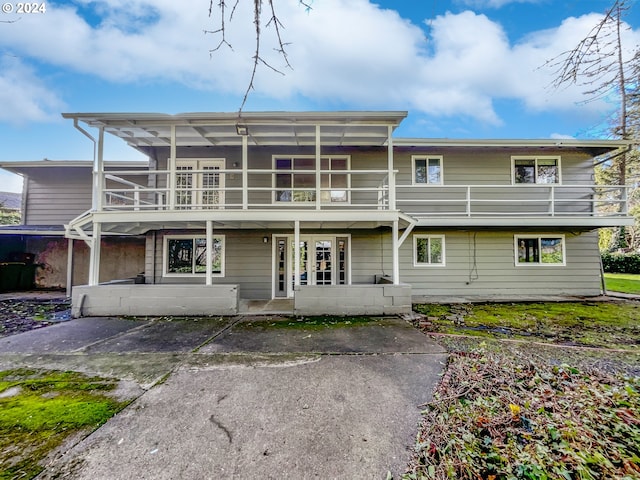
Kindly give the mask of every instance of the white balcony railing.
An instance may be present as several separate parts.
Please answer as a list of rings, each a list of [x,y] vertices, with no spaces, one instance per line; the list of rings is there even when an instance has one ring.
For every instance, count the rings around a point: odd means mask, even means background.
[[[445,216],[580,216],[597,217],[628,216],[626,186],[540,184],[530,185],[420,185],[388,184],[388,170],[344,170],[303,171],[315,179],[311,186],[274,186],[277,174],[299,175],[302,171],[265,169],[248,170],[244,186],[242,171],[237,169],[190,170],[188,183],[182,177],[180,187],[167,187],[176,184],[175,178],[167,170],[110,171],[102,176],[101,209],[107,211],[172,210],[202,210],[221,209],[230,210],[271,209],[353,209],[399,210],[414,217]],[[201,186],[205,175],[211,185],[211,175],[216,175],[214,189]],[[331,175],[342,175],[340,186],[331,185]],[[319,188],[315,187],[318,177],[321,184]],[[342,181],[346,175],[348,179],[345,185]],[[395,198],[395,206],[389,199]]]
[[[614,185],[597,185],[519,184],[517,185],[452,185],[432,186],[396,185],[398,209],[409,215],[418,217],[433,216],[582,216],[596,217],[628,215],[627,198],[627,187]]]

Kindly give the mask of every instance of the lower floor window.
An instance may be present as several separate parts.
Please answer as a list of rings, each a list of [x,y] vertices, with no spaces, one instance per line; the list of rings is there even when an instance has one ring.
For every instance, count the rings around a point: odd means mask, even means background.
[[[515,236],[516,252],[516,265],[565,265],[565,257],[564,236]]]
[[[207,268],[207,251],[206,238],[202,237],[169,236],[165,238],[165,275],[195,275],[206,274]],[[224,276],[224,236],[217,236],[212,238],[212,259],[211,261],[212,273],[217,276]]]
[[[414,266],[445,266],[445,254],[444,235],[414,235]]]

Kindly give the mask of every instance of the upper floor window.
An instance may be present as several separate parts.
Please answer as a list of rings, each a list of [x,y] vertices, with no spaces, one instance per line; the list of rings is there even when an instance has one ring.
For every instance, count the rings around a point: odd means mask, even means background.
[[[414,266],[445,266],[445,250],[444,235],[414,235]]]
[[[176,159],[176,209],[207,208],[222,208],[224,204],[224,175],[215,171],[225,168],[225,159]]]
[[[513,184],[556,184],[560,183],[560,157],[513,157]]]
[[[442,156],[412,156],[412,183],[417,185],[436,184],[443,184],[442,165]]]
[[[207,269],[207,253],[206,238],[202,237],[195,237],[187,235],[179,235],[177,236],[166,236],[164,239],[164,275],[175,276],[187,276],[205,274]],[[224,236],[214,236],[212,246],[212,272],[214,276],[224,276]]]
[[[276,171],[274,180],[275,194],[275,202],[316,202],[316,158],[312,156],[297,156],[295,157],[274,157],[274,167]],[[349,202],[350,174],[341,172],[349,171],[349,156],[323,156],[320,160],[321,164],[320,185],[320,198],[323,203],[344,203]]]
[[[516,265],[538,265],[561,266],[565,265],[565,247],[564,236],[560,235],[552,236],[545,236],[523,235],[515,237],[516,255]]]

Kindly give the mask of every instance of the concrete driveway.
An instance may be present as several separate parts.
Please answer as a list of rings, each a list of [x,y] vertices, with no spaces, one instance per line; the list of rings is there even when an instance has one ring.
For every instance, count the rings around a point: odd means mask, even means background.
[[[397,478],[403,471],[410,457],[420,419],[420,405],[429,401],[446,359],[445,352],[402,319],[386,318],[362,324],[323,327],[281,323],[271,317],[238,317],[232,318],[162,321],[141,321],[110,318],[84,318],[0,339],[0,368],[23,366],[71,369],[121,378],[127,387],[123,395],[137,398],[132,404],[94,433],[51,462],[40,478],[116,479],[384,479],[389,471]]]

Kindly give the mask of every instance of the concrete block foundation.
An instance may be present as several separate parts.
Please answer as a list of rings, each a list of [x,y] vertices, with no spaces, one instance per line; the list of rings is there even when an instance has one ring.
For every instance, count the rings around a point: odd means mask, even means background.
[[[182,316],[187,315],[203,316],[214,315],[234,315],[238,314],[239,294],[239,285],[156,285],[125,284],[119,285],[79,286],[73,288],[72,297],[72,316],[76,318],[82,316],[114,316],[125,315],[129,316],[170,315]]]
[[[363,285],[309,286],[300,286],[296,288],[294,298],[294,315],[388,315],[405,314],[411,312],[411,286],[407,284],[394,285],[382,284],[369,284]]]

